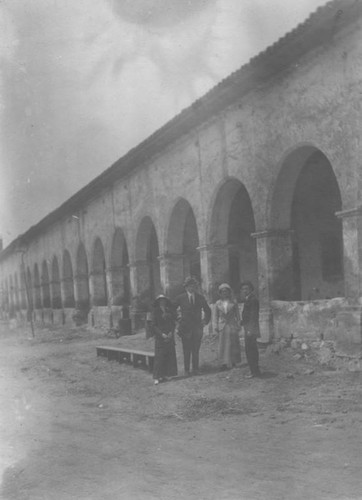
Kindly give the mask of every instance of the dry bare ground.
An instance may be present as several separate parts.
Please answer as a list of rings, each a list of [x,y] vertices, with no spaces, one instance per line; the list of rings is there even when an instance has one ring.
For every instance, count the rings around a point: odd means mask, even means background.
[[[261,365],[265,374],[262,379],[245,380],[246,365],[224,372],[218,371],[216,362],[217,340],[210,336],[204,339],[201,354],[201,375],[190,378],[180,377],[155,387],[149,372],[95,356],[98,343],[153,348],[152,340],[146,340],[142,334],[116,339],[85,329],[38,330],[33,340],[26,329],[10,330],[2,324],[0,342],[0,395],[1,399],[0,460],[2,475],[1,498],[8,500],[112,500],[116,499],[145,500],[159,499],[170,500],[227,500],[362,499],[362,396],[360,372],[351,373],[346,370],[329,371],[315,364],[313,357],[296,361],[289,350],[261,355]],[[182,373],[181,347],[178,343],[179,369]]]

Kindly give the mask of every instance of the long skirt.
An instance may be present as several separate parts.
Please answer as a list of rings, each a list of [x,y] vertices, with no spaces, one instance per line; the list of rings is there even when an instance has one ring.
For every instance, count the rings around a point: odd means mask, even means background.
[[[219,334],[219,362],[221,366],[225,365],[229,368],[236,364],[241,362],[241,350],[238,330],[229,326],[230,325],[226,325],[223,329]]]
[[[161,379],[165,377],[177,376],[177,361],[176,357],[175,344],[173,340],[166,342],[160,339],[155,339],[155,353],[153,373],[153,379]]]

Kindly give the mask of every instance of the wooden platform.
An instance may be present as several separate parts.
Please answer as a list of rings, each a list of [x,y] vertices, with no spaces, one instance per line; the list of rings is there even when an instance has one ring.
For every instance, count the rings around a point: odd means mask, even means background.
[[[134,366],[142,368],[147,369],[152,372],[153,371],[154,357],[154,352],[145,351],[129,348],[110,346],[96,346],[97,356],[102,356],[107,357],[108,360],[116,360],[121,363],[125,362]]]

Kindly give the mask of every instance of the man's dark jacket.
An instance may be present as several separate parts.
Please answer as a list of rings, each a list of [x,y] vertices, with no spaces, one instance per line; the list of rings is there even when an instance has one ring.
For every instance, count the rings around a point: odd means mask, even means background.
[[[245,333],[253,336],[257,338],[260,337],[259,318],[259,301],[253,293],[246,298],[242,314],[242,323],[245,329]]]
[[[203,295],[196,293],[194,294],[195,300],[195,304],[191,304],[187,292],[177,296],[174,302],[176,308],[179,308],[179,323],[178,334],[182,337],[190,337],[195,333],[199,334],[202,329],[202,318],[203,320],[205,325],[209,323],[211,316],[211,311]],[[202,316],[202,310],[204,314],[204,319]]]

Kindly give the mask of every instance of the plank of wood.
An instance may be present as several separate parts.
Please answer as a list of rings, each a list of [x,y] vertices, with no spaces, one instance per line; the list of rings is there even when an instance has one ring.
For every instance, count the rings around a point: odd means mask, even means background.
[[[111,346],[96,346],[97,351],[98,353],[98,350],[118,352],[123,353],[127,353],[139,355],[143,356],[154,357],[154,352],[138,350],[130,348],[123,348]]]

